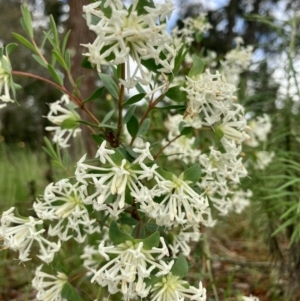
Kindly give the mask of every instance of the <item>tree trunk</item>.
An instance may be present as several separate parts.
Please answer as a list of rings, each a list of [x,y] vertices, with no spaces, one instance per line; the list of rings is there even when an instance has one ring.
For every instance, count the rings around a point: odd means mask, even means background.
[[[81,62],[83,58],[83,54],[87,49],[79,44],[86,44],[93,41],[95,37],[94,33],[88,29],[86,21],[83,17],[83,11],[82,9],[83,5],[91,4],[89,0],[69,0],[70,11],[70,15],[68,23],[68,29],[71,29],[71,32],[68,43],[68,47],[73,55],[72,60],[74,63],[71,70],[73,76],[75,80],[82,76],[83,76],[81,82],[79,90],[83,99],[87,98],[95,89],[95,71],[87,69],[81,67]],[[86,149],[89,155],[95,155],[95,144],[91,138],[91,134],[88,128],[85,125],[83,128],[83,137]],[[94,112],[94,107],[95,107],[93,103],[86,104],[90,110]],[[88,117],[84,114],[81,116],[89,121],[90,121]]]

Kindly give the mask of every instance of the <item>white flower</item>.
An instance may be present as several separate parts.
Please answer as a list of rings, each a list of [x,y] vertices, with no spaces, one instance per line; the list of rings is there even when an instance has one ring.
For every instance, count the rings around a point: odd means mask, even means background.
[[[170,226],[180,224],[196,224],[200,222],[205,223],[205,218],[203,217],[210,214],[210,209],[209,211],[208,201],[206,197],[197,193],[191,188],[189,183],[173,175],[172,180],[167,180],[156,171],[154,171],[155,179],[157,183],[150,191],[143,190],[140,194],[136,192],[136,201],[142,204],[140,210],[152,218],[155,219],[157,224],[161,225]],[[144,193],[144,197],[138,197]],[[159,199],[158,203],[154,202]]]
[[[15,100],[11,99],[9,89],[10,91],[11,73],[10,75],[11,67],[10,62],[6,56],[2,56],[2,58],[0,61],[0,100],[4,102],[4,104],[0,104],[0,109],[4,107],[5,107],[7,102],[15,102],[13,101]]]
[[[61,99],[55,102],[50,104],[50,110],[47,116],[48,120],[57,126],[47,126],[45,129],[48,131],[54,131],[53,142],[58,143],[61,148],[66,148],[70,146],[68,143],[71,137],[75,137],[82,131],[79,127],[79,122],[80,118],[79,114],[74,111],[75,107],[71,104],[68,95],[63,95]],[[68,105],[71,109],[63,107]]]
[[[151,301],[183,301],[186,299],[200,301],[206,301],[206,289],[202,287],[202,282],[199,283],[199,288],[193,287],[195,286],[190,286],[188,282],[180,279],[179,277],[175,276],[170,273],[166,276],[165,276],[152,287],[151,292]]]
[[[248,125],[249,125],[250,129],[248,135],[249,133],[250,138],[245,141],[246,144],[252,147],[256,147],[260,144],[258,143],[261,142],[266,141],[267,137],[271,130],[272,126],[270,119],[270,117],[266,114],[262,115],[264,116],[259,116],[254,120],[250,121]]]
[[[252,58],[253,46],[248,46],[246,47],[240,46],[244,43],[242,37],[238,37],[234,39],[236,43],[236,48],[228,52],[225,56],[225,60],[221,60],[222,70],[227,81],[233,85],[237,86],[239,82],[240,73],[248,69]]]
[[[221,120],[223,115],[227,115],[232,105],[235,98],[234,93],[236,89],[234,86],[226,82],[224,77],[219,73],[211,74],[208,68],[205,73],[201,74],[195,78],[186,77],[187,81],[187,86],[180,89],[187,92],[187,97],[189,102],[185,116],[189,116],[192,120],[198,124],[198,127],[205,126],[212,126]]]
[[[90,62],[96,65],[99,73],[102,65],[119,64],[126,63],[126,80],[121,82],[128,88],[133,88],[137,82],[145,85],[149,83],[152,75],[144,71],[141,60],[154,59],[156,65],[161,65],[159,71],[165,73],[169,73],[173,70],[174,59],[176,55],[175,49],[170,46],[172,39],[166,31],[166,24],[162,22],[158,23],[158,17],[162,21],[172,9],[172,4],[170,0],[165,4],[151,8],[146,6],[137,11],[137,7],[138,1],[134,0],[130,10],[127,10],[120,0],[113,1],[98,1],[83,7],[86,16],[89,29],[95,32],[97,37],[93,44],[88,44],[84,45],[89,51],[83,55],[88,56]],[[111,12],[110,16],[106,15],[99,7],[104,2],[104,7],[107,7]],[[137,63],[135,70],[130,70],[129,56]],[[162,59],[159,55],[164,51],[166,59]],[[140,73],[141,77],[137,74]]]
[[[96,191],[85,199],[85,204],[93,204],[94,209],[99,211],[104,210],[108,210],[113,216],[117,217],[125,208],[125,194],[127,188],[131,192],[138,191],[140,186],[142,186],[140,180],[146,178],[149,180],[154,177],[154,172],[157,167],[155,164],[149,167],[142,162],[147,159],[151,160],[153,158],[150,152],[150,144],[146,143],[144,149],[134,149],[139,155],[134,162],[130,163],[119,154],[121,153],[116,154],[114,150],[110,150],[106,149],[106,142],[103,142],[98,151],[96,156],[99,157],[101,162],[108,163],[105,167],[100,167],[91,165],[84,163],[85,159],[85,155],[77,164],[77,167],[75,173],[77,180],[85,185],[88,185],[87,180],[90,180]],[[106,202],[110,196],[114,196],[113,203],[106,204]]]
[[[1,221],[0,236],[2,236],[4,246],[11,249],[15,251],[19,251],[19,259],[22,261],[26,261],[30,260],[29,256],[32,245],[35,240],[40,248],[40,255],[37,255],[40,259],[47,263],[51,262],[56,252],[60,250],[61,246],[60,242],[56,243],[48,241],[42,236],[45,231],[42,227],[43,221],[34,218],[30,216],[27,218],[16,217],[13,212],[15,208],[13,207],[6,211],[2,213]]]
[[[199,16],[195,17],[188,17],[182,20],[184,25],[180,30],[177,26],[172,30],[172,34],[174,37],[176,45],[177,44],[181,44],[183,40],[186,45],[189,46],[193,43],[195,39],[195,35],[199,35],[205,33],[209,28],[210,30],[211,26],[207,21],[206,18],[206,14],[202,13]]]
[[[274,152],[262,151],[258,151],[254,153],[256,161],[253,165],[255,169],[264,170],[272,161],[275,155],[275,153]]]
[[[172,243],[169,243],[168,247],[169,247],[172,252],[173,257],[174,256],[179,255],[181,252],[184,256],[188,256],[190,255],[191,247],[191,241],[198,242],[200,239],[201,235],[197,226],[189,226],[184,228],[178,230],[177,228],[170,230],[172,237]]]
[[[107,286],[110,293],[122,292],[126,299],[133,298],[137,296],[144,297],[148,295],[149,291],[144,282],[144,279],[149,277],[151,272],[156,269],[163,273],[169,271],[173,262],[169,265],[165,265],[164,262],[159,261],[163,256],[168,255],[168,249],[164,242],[163,238],[159,238],[162,244],[162,248],[145,249],[142,242],[127,241],[116,246],[109,246],[105,247],[103,241],[99,246],[99,252],[108,262],[103,267],[96,271],[91,281],[97,283],[102,286]],[[159,256],[154,255],[159,253]]]
[[[233,140],[232,144],[225,145],[228,151],[231,146],[231,150],[223,153],[213,147],[210,147],[208,154],[201,154],[199,158],[199,162],[202,168],[203,175],[201,181],[196,184],[204,190],[209,197],[214,207],[218,209],[222,215],[225,215],[232,210],[241,211],[236,208],[241,209],[249,203],[248,199],[243,202],[238,201],[243,199],[232,197],[232,190],[230,186],[240,184],[240,179],[247,176],[247,171],[244,166],[240,155],[241,151],[241,145],[237,146]],[[223,142],[228,141],[230,140],[223,140]],[[236,203],[236,207],[232,204]]]
[[[90,219],[89,213],[83,202],[87,197],[86,186],[82,185],[80,186],[78,182],[74,185],[71,184],[68,179],[64,179],[56,183],[52,183],[47,186],[45,190],[43,200],[39,200],[32,205],[39,218],[46,220],[59,220],[55,224],[55,226],[50,225],[48,232],[50,236],[58,236],[60,240],[65,241],[73,237],[76,241],[81,242],[85,241],[86,234],[91,234],[99,231],[95,224],[95,220]]]
[[[35,276],[32,281],[32,287],[38,291],[36,296],[37,300],[48,301],[67,301],[67,299],[63,298],[62,299],[61,293],[64,286],[68,281],[68,276],[63,273],[59,272],[58,271],[56,276],[51,275],[41,271],[43,266],[39,266],[36,270],[35,272]]]

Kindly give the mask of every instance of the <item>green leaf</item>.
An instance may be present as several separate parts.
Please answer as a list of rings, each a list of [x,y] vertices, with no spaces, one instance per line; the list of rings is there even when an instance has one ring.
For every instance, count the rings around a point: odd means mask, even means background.
[[[125,102],[124,101],[123,106],[127,106],[135,103],[138,102],[143,99],[146,94],[147,93],[142,93],[135,95],[130,98]]]
[[[58,49],[59,49],[60,42],[59,39],[57,28],[55,21],[52,15],[50,15],[50,25],[51,31],[53,35],[53,39],[55,44],[55,48]]]
[[[187,274],[189,269],[188,264],[185,258],[182,254],[180,254],[174,264],[171,269],[171,273],[175,276],[177,276],[181,278],[181,279],[185,277]]]
[[[203,73],[205,64],[201,58],[194,54],[192,57],[193,61],[193,65],[188,75],[190,77],[195,77],[202,73]]]
[[[137,136],[141,136],[145,134],[148,130],[150,126],[151,122],[150,118],[148,118],[144,120],[140,127],[138,131]]]
[[[65,62],[63,57],[62,57],[58,51],[54,50],[52,50],[52,52],[55,57],[60,65],[66,70],[68,70],[68,68]]]
[[[118,221],[122,224],[133,226],[136,226],[138,222],[137,220],[123,213],[121,213],[119,218]]]
[[[189,182],[195,183],[200,179],[201,175],[201,168],[199,164],[195,164],[187,169],[183,172],[183,180]]]
[[[136,106],[131,106],[127,112],[126,113],[123,119],[123,124],[127,124],[127,123],[130,119],[134,113],[136,108]]]
[[[16,39],[25,46],[34,52],[37,53],[37,50],[35,48],[27,39],[20,35],[16,33],[12,33],[13,37]]]
[[[189,50],[184,44],[183,44],[179,50],[176,56],[174,65],[174,69],[173,71],[174,77],[177,76],[178,73],[180,69],[181,65],[184,60],[185,57]]]
[[[99,75],[103,83],[103,84],[112,96],[117,99],[119,98],[118,91],[118,87],[114,80],[108,75],[103,73],[100,73]]]
[[[125,144],[124,147],[126,151],[129,155],[131,158],[136,159],[138,156],[138,154],[134,152],[132,148],[129,146]]]
[[[67,42],[71,32],[71,30],[68,30],[68,31],[64,37],[62,44],[62,48],[60,49],[62,49],[62,53],[64,54],[66,50],[66,48]]]
[[[181,121],[179,125],[179,130],[181,135],[186,135],[184,136],[188,135],[193,132],[193,128],[189,126],[185,126],[188,124],[185,121]]]
[[[148,13],[145,9],[145,7],[155,8],[154,2],[151,0],[138,0],[138,2],[136,6],[136,7],[135,11],[136,10],[138,15],[148,14]]]
[[[3,47],[0,47],[0,61],[2,59],[3,55],[3,49],[4,51]]]
[[[64,129],[73,129],[78,128],[78,124],[79,126],[78,122],[80,121],[76,120],[72,119],[74,118],[71,118],[64,120],[61,125],[61,128]]]
[[[99,129],[101,126],[96,124],[91,123],[84,120],[78,120],[78,122],[92,127]]]
[[[63,287],[61,292],[61,296],[69,301],[82,301],[82,299],[74,287],[68,282],[66,282]]]
[[[93,139],[97,144],[97,145],[101,145],[104,140],[104,137],[99,135],[100,134],[93,134],[91,135]]]
[[[7,73],[11,73],[11,65],[9,60],[7,59],[9,58],[5,59],[3,58],[5,57],[2,57],[1,64],[3,66],[1,66],[5,71]]]
[[[29,36],[31,38],[33,38],[33,32],[31,16],[30,12],[26,3],[23,3],[22,7],[21,5],[22,19],[20,20],[21,22],[21,24],[25,31]]]
[[[46,147],[43,147],[43,149],[52,159],[56,159],[57,157],[57,156],[52,144],[47,137],[44,137],[44,140]]]
[[[128,131],[131,136],[131,137],[135,137],[137,135],[139,128],[139,123],[136,117],[134,115],[132,116],[131,117],[127,123],[127,127]]]
[[[65,54],[64,58],[65,56],[65,61],[67,68],[67,70],[70,70],[71,68],[71,58],[70,51],[68,49],[65,51]]]
[[[157,231],[151,235],[147,238],[142,240],[139,240],[143,242],[143,248],[147,250],[151,250],[154,246],[156,249],[159,245],[160,239],[160,235],[158,231]]]
[[[134,241],[133,237],[129,236],[131,235],[126,234],[120,230],[120,229],[115,221],[112,221],[110,225],[109,232],[109,237],[112,242],[116,245],[120,244],[127,241]]]
[[[91,63],[88,58],[89,57],[84,57],[81,63],[81,67],[88,69],[94,69]]]
[[[115,153],[110,156],[113,162],[117,164],[115,165],[121,165],[123,159],[126,159],[124,154],[120,147],[119,147],[115,149]]]
[[[149,70],[155,73],[159,73],[158,69],[161,69],[163,66],[159,64],[157,65],[156,66],[155,60],[151,58],[152,59],[142,60],[141,61],[142,65],[146,67]]]
[[[112,15],[112,8],[110,6],[106,6],[105,8],[105,1],[102,1],[100,5],[101,10],[104,14],[106,18],[110,19]]]
[[[173,173],[165,170],[160,167],[157,169],[156,170],[164,179],[168,180],[173,181],[174,175]]]
[[[52,77],[58,84],[62,86],[63,84],[63,80],[61,75],[49,64],[48,63],[48,68],[47,68]]]
[[[102,122],[104,124],[108,121],[109,121],[111,117],[112,117],[115,112],[115,110],[111,110],[113,111],[108,112],[106,116],[104,118]]]
[[[8,56],[18,47],[18,44],[15,43],[12,43],[8,44],[5,48],[7,57]]]
[[[193,131],[194,130],[193,127],[183,127],[181,131],[180,132],[181,135],[186,136],[190,135]]]
[[[116,125],[108,124],[100,123],[99,126],[101,128],[107,128],[116,130],[117,128],[117,126]]]
[[[48,32],[45,31],[43,32],[44,34],[47,38],[47,39],[50,43],[54,49],[57,49],[57,47],[54,39],[52,33],[51,35],[51,30]]]
[[[178,102],[182,102],[187,100],[187,94],[186,92],[181,90],[181,86],[179,85],[180,86],[175,86],[170,88],[166,93],[165,96],[166,96],[172,100]]]
[[[42,66],[45,68],[47,68],[47,64],[41,59],[41,57],[35,54],[32,54],[33,58]]]
[[[221,139],[224,135],[223,131],[218,127],[215,127],[214,133],[214,137],[215,136],[217,140],[221,140]]]
[[[104,88],[105,87],[101,87],[94,92],[86,99],[85,98],[84,103],[91,101],[95,99],[101,98],[99,97],[102,95]]]

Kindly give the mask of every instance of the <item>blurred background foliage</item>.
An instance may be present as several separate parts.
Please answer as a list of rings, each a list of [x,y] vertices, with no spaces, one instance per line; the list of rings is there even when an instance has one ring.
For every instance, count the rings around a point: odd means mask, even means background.
[[[254,229],[261,229],[255,233],[263,236],[269,246],[270,254],[281,263],[282,271],[288,272],[293,288],[300,282],[300,170],[299,143],[300,139],[299,120],[299,107],[300,97],[298,80],[300,41],[300,16],[295,13],[300,11],[300,1],[288,0],[239,0],[215,1],[221,5],[216,9],[206,11],[205,5],[194,1],[179,0],[178,5],[178,26],[183,26],[182,19],[205,11],[212,26],[199,45],[194,45],[199,52],[215,51],[219,60],[234,47],[234,37],[242,36],[246,45],[254,45],[253,63],[250,69],[242,75],[238,89],[239,100],[246,108],[249,117],[260,116],[264,113],[270,114],[273,124],[273,129],[268,142],[263,146],[264,150],[275,151],[275,160],[265,171],[251,170],[251,177],[243,181],[244,188],[251,188],[254,193],[250,222]],[[2,181],[0,187],[0,208],[4,210],[16,202],[32,202],[38,194],[42,193],[44,185],[53,180],[51,165],[41,150],[43,139],[47,134],[44,129],[47,124],[45,117],[49,108],[47,104],[60,99],[60,93],[42,83],[31,79],[14,78],[24,88],[18,91],[19,106],[11,105],[0,111],[0,172]],[[27,0],[33,15],[36,28],[35,32],[38,43],[43,43],[42,31],[47,29],[47,16],[52,14],[57,22],[61,35],[71,28],[71,33],[68,47],[72,50],[74,64],[72,72],[75,78],[84,75],[81,86],[82,96],[87,97],[94,90],[97,80],[93,72],[80,67],[83,49],[80,45],[93,40],[93,34],[89,32],[82,15],[81,6],[90,2],[86,0]],[[0,0],[0,42],[4,45],[15,41],[10,32],[23,33],[19,20],[21,16],[20,9],[21,0]],[[31,57],[30,51],[20,45],[13,55],[12,66],[14,70],[27,71],[47,77],[43,70]],[[108,100],[90,109],[100,116],[110,105]],[[89,139],[89,135],[85,132],[86,146],[91,154],[94,148]]]

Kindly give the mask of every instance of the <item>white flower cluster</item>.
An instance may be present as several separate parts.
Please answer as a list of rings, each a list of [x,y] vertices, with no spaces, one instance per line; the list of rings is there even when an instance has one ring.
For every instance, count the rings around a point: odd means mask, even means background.
[[[189,256],[191,251],[191,242],[198,242],[200,239],[201,235],[198,228],[198,224],[193,226],[180,227],[176,227],[172,229],[170,229],[170,233],[172,234],[172,240],[169,244],[168,246],[171,251],[173,255],[177,255],[182,254],[185,256]]]
[[[199,16],[195,17],[188,17],[183,20],[183,26],[184,27],[180,28],[177,26],[172,30],[172,34],[174,37],[175,44],[180,45],[184,40],[184,42],[187,46],[191,46],[195,39],[195,35],[201,35],[208,31],[212,26],[209,23],[206,19],[206,14],[202,13]]]
[[[99,232],[99,228],[95,224],[95,220],[91,220],[89,214],[88,210],[85,205],[87,194],[86,187],[77,183],[73,186],[68,179],[64,179],[56,183],[52,183],[47,186],[45,190],[43,199],[42,201],[38,200],[32,205],[38,217],[43,220],[57,221],[54,227],[50,226],[47,233],[51,236],[58,236],[61,241],[66,241],[73,237],[78,243],[84,242],[87,234],[91,234],[95,232]]]
[[[91,44],[83,45],[88,48],[88,52],[84,54],[92,64],[96,65],[98,72],[101,72],[101,65],[116,65],[126,63],[126,79],[120,81],[126,88],[132,88],[138,83],[145,85],[149,83],[151,79],[151,72],[146,71],[142,65],[142,60],[154,59],[155,63],[159,67],[158,71],[164,73],[171,73],[173,69],[174,61],[176,53],[175,49],[172,45],[172,39],[166,30],[165,18],[171,13],[173,8],[171,0],[166,0],[166,3],[151,5],[151,1],[147,4],[150,6],[138,7],[138,1],[134,0],[131,7],[128,10],[124,5],[121,0],[107,1],[101,0],[83,7],[89,29],[95,32],[97,36],[96,40]],[[130,57],[136,62],[136,66],[135,70],[130,70]]]
[[[0,100],[4,102],[5,103],[0,104],[0,109],[5,107],[7,102],[13,102],[15,101],[11,98],[9,90],[10,90],[10,80],[11,76],[9,72],[7,71],[11,71],[11,68],[10,63],[7,57],[6,56],[2,56],[2,58],[0,61]]]
[[[88,179],[96,191],[86,198],[85,202],[93,205],[94,209],[100,211],[107,210],[113,217],[118,217],[120,213],[124,211],[128,205],[124,202],[127,190],[133,199],[140,205],[140,210],[150,217],[156,220],[159,225],[171,226],[179,224],[193,224],[201,222],[205,223],[210,220],[210,213],[207,199],[193,190],[188,183],[181,178],[171,174],[166,178],[158,172],[158,166],[153,162],[153,158],[150,152],[150,144],[146,142],[145,149],[139,149],[135,148],[132,150],[139,154],[137,158],[131,163],[124,158],[120,158],[114,150],[110,150],[106,148],[106,141],[104,141],[100,147],[96,155],[104,165],[106,162],[108,166],[102,167],[95,166],[84,163],[85,156],[77,163],[76,176],[77,181],[85,185],[89,184]],[[145,159],[152,163],[146,164]]]
[[[236,191],[235,186],[239,184],[241,179],[247,175],[247,171],[244,166],[242,161],[242,157],[238,157],[241,151],[241,145],[235,149],[231,148],[232,152],[228,151],[223,153],[211,146],[208,154],[205,153],[200,156],[199,160],[203,173],[202,181],[197,184],[201,189],[205,190],[210,199],[215,207],[219,210],[221,215],[226,215],[231,211],[235,211],[239,213],[249,204],[249,199],[251,196],[251,192],[245,193],[241,191]]]
[[[55,253],[59,251],[61,247],[60,241],[56,242],[58,243],[51,242],[43,237],[45,230],[42,226],[43,221],[30,216],[28,218],[22,217],[17,217],[13,212],[15,208],[13,207],[3,213],[1,218],[0,233],[0,237],[2,237],[4,246],[13,250],[19,252],[19,260],[23,262],[30,260],[29,253],[30,253],[33,242],[35,242],[38,244],[40,251],[40,255],[36,255],[44,262],[49,263],[53,260]]]
[[[48,131],[54,131],[53,142],[58,143],[61,148],[66,148],[70,146],[68,143],[71,137],[76,137],[77,134],[81,132],[79,125],[80,115],[74,110],[75,108],[71,102],[68,96],[64,94],[61,99],[55,102],[50,104],[50,110],[46,118],[52,123],[57,126],[47,126],[45,129]]]
[[[233,210],[240,212],[249,202],[250,193],[237,192],[232,187],[240,183],[240,179],[246,176],[247,172],[243,164],[241,155],[242,151],[242,142],[249,139],[247,122],[244,115],[244,108],[235,102],[235,87],[225,81],[225,78],[219,73],[211,74],[208,69],[206,72],[194,78],[187,77],[187,85],[181,89],[187,92],[188,105],[185,116],[178,115],[168,116],[165,126],[168,131],[168,138],[162,141],[162,145],[167,147],[164,150],[164,154],[168,155],[168,159],[179,159],[187,163],[199,163],[202,168],[202,173],[201,182],[197,183],[198,187],[208,195],[216,208],[224,215]],[[179,133],[179,128],[183,123],[183,126],[192,127],[196,129],[212,129],[219,138],[224,150],[220,151],[216,146],[211,146],[208,150],[202,149],[201,151],[195,148],[195,137],[182,136],[168,145]]]
[[[42,271],[43,266],[42,265],[37,268],[35,272],[35,276],[32,281],[32,287],[37,290],[36,300],[49,301],[67,301],[67,299],[63,298],[62,299],[61,292],[64,286],[67,282],[68,281],[68,277],[64,273],[58,272],[56,277],[52,275],[46,273]]]
[[[187,110],[185,115],[190,116],[194,123],[194,127],[212,126],[215,128],[223,121],[222,125],[226,132],[229,132],[224,127],[226,125],[231,128],[238,128],[242,134],[246,125],[246,120],[244,117],[243,107],[233,102],[237,99],[234,95],[236,88],[232,85],[226,82],[225,78],[218,72],[212,75],[208,69],[205,72],[194,78],[187,77],[187,85],[181,89],[187,92],[188,104]],[[244,133],[241,138],[237,138],[240,142],[247,137]]]
[[[238,85],[240,76],[241,73],[249,68],[252,58],[253,46],[249,45],[247,47],[241,46],[244,42],[241,37],[235,38],[236,48],[230,51],[225,55],[225,59],[221,61],[222,71],[228,82],[236,86]]]
[[[248,124],[251,130],[249,132],[250,138],[244,142],[246,143],[246,144],[252,147],[256,147],[259,146],[260,142],[262,142],[266,141],[267,137],[271,130],[272,126],[270,118],[267,114],[263,114],[263,116],[258,116],[255,120],[251,120]]]
[[[250,138],[245,141],[245,144],[253,148],[257,148],[261,143],[266,141],[268,135],[271,131],[272,126],[270,118],[267,114],[263,114],[263,116],[258,116],[255,120],[251,120],[248,124],[251,130],[249,132]],[[260,170],[264,170],[272,161],[275,155],[274,152],[270,152],[261,150],[255,150],[253,153],[254,156],[247,161],[246,164],[251,165],[256,169]]]
[[[168,266],[164,261],[160,260],[165,256],[168,256],[168,250],[163,238],[161,238],[162,248],[156,248],[154,247],[149,250],[143,247],[143,242],[126,241],[116,246],[113,245],[105,247],[103,240],[99,246],[98,251],[108,262],[98,270],[95,270],[91,281],[96,282],[103,287],[108,286],[109,293],[114,294],[119,291],[123,294],[125,300],[138,297],[144,298],[149,294],[150,286],[146,286],[145,279],[149,278],[151,272],[155,269],[157,269],[156,276],[168,273],[173,265],[173,260]],[[155,255],[159,253],[159,257]]]

